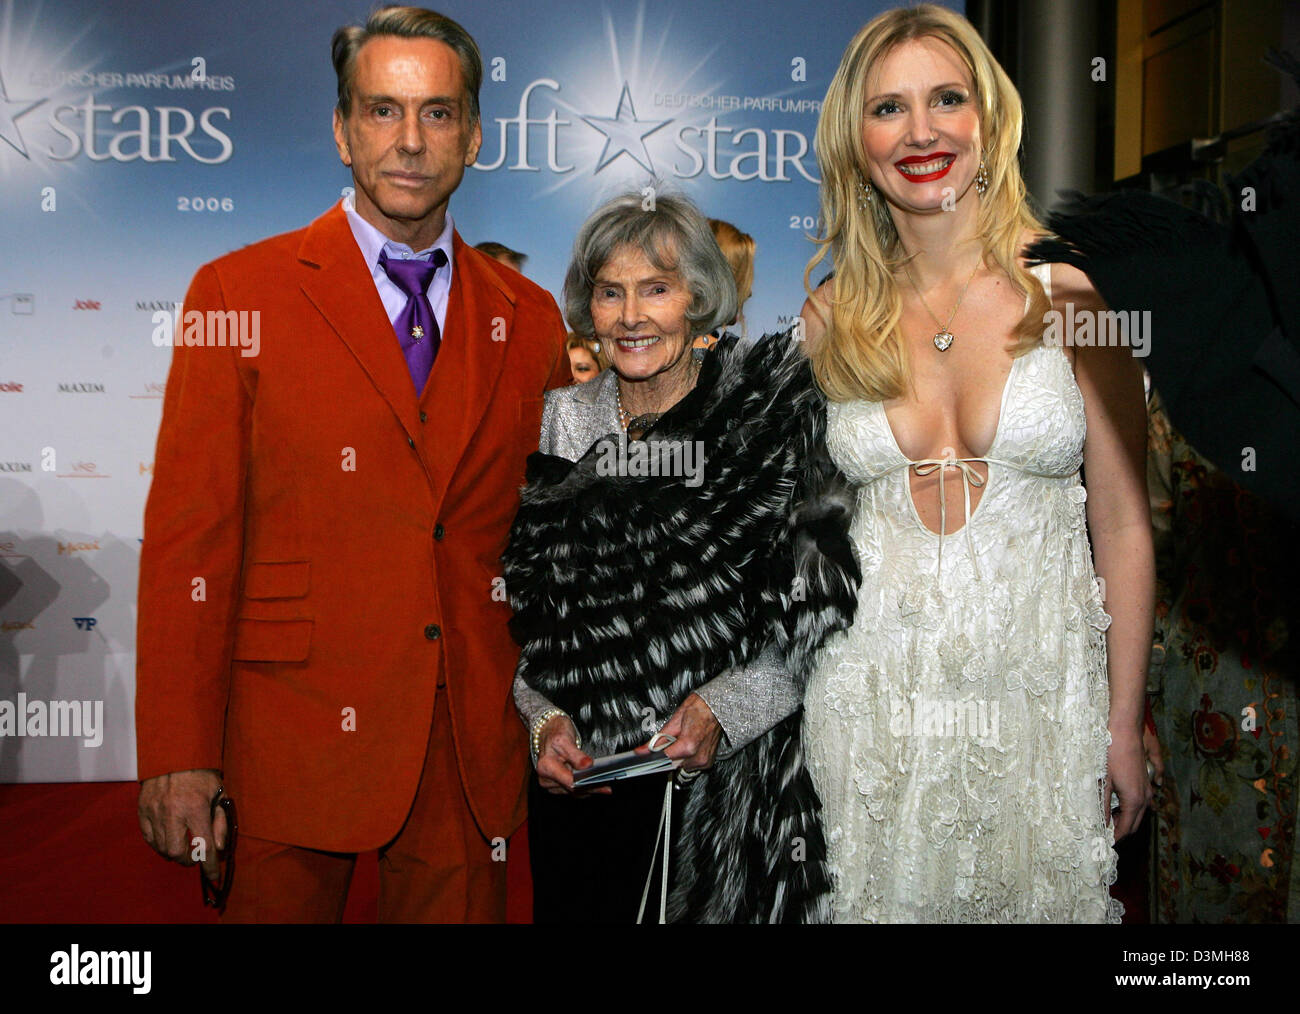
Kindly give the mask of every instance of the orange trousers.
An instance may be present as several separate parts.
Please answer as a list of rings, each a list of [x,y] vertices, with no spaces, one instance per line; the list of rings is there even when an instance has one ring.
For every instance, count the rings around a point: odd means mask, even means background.
[[[504,846],[497,850],[479,833],[464,795],[456,763],[445,688],[439,688],[423,773],[410,813],[397,837],[379,850],[379,921],[383,923],[502,923],[506,913],[506,868]],[[237,838],[235,875],[222,921],[230,923],[340,923],[358,854],[324,852],[241,835]]]

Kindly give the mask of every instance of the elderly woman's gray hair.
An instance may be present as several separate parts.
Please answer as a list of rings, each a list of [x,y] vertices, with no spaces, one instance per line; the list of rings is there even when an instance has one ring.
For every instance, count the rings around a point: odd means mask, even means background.
[[[736,319],[738,306],[734,277],[704,216],[687,197],[658,194],[651,201],[639,192],[629,192],[607,201],[586,220],[578,235],[564,285],[565,313],[571,329],[582,334],[594,334],[590,307],[596,277],[618,248],[628,246],[641,251],[658,270],[677,270],[693,297],[685,315],[694,336],[705,334]]]

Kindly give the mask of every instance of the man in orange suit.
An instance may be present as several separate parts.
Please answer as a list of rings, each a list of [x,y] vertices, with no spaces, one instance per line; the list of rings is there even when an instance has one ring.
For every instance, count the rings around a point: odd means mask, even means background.
[[[516,506],[527,455],[536,448],[544,391],[568,380],[561,318],[550,295],[463,243],[448,214],[448,200],[481,147],[478,95],[483,65],[475,42],[458,24],[431,11],[393,6],[335,34],[332,50],[340,88],[333,130],[341,159],[352,171],[355,192],[304,229],[235,252],[200,268],[186,297],[185,320],[257,312],[261,339],[252,349],[177,342],[167,386],[141,561],[136,709],[141,827],[146,841],[165,856],[216,875],[216,850],[226,844],[225,811],[211,809],[223,788],[237,809],[236,872],[224,915],[232,921],[338,921],[358,851],[379,850],[381,921],[502,921],[505,910],[504,841],[523,821],[528,747],[510,695],[516,660],[498,562]]]

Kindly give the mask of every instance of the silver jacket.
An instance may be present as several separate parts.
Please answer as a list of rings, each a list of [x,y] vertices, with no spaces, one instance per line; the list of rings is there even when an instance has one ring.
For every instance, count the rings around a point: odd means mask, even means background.
[[[720,760],[733,754],[797,710],[801,702],[795,683],[786,671],[776,648],[770,645],[748,664],[722,673],[696,690],[722,726],[724,737],[716,756]],[[552,390],[546,393],[538,450],[576,462],[598,438],[619,431],[620,425],[617,403],[616,372],[608,368],[591,381]],[[531,730],[536,719],[554,706],[548,698],[530,687],[517,674],[513,689],[515,702],[525,726]]]

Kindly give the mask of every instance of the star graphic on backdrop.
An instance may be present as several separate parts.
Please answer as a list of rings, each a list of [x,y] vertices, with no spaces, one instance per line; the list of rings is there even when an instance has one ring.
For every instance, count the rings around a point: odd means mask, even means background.
[[[27,112],[46,101],[44,97],[33,101],[27,100],[10,100],[1,77],[0,79],[0,138],[12,146],[25,158],[29,158],[24,142],[15,121]]]
[[[673,120],[641,121],[637,119],[627,82],[623,86],[615,117],[582,117],[586,123],[606,135],[606,141],[596,168],[597,173],[620,155],[626,153],[651,174],[655,171],[644,139]]]

